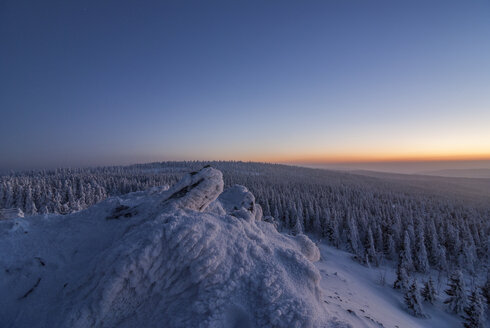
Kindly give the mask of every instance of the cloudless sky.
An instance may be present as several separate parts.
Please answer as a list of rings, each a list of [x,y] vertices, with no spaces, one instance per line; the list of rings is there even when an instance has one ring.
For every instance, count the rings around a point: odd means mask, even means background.
[[[42,1],[3,0],[0,4],[0,168],[120,164],[161,160],[200,159],[225,159],[315,163],[377,160],[462,159],[490,158],[490,1],[353,1],[349,0],[315,1]]]

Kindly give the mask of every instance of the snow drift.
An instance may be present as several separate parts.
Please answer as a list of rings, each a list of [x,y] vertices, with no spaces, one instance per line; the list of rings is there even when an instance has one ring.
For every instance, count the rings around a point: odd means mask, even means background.
[[[278,233],[272,224],[262,221],[262,210],[251,193],[244,186],[234,186],[223,191],[222,172],[206,166],[201,171],[190,173],[170,189],[158,188],[111,198],[84,211],[64,216],[39,216],[0,221],[0,321],[3,327],[261,327],[320,327],[326,325],[327,317],[319,288],[320,275],[313,263],[320,258],[319,250],[309,238],[303,235],[291,236]]]

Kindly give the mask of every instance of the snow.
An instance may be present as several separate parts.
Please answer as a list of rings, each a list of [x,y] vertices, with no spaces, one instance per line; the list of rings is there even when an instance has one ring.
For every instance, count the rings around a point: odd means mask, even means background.
[[[461,319],[441,310],[441,297],[437,298],[434,306],[423,302],[428,318],[416,318],[406,311],[401,292],[391,287],[395,277],[393,266],[371,268],[352,261],[352,254],[335,249],[304,234],[291,235],[279,233],[271,222],[276,221],[269,216],[262,221],[262,209],[251,192],[244,186],[236,185],[224,190],[222,172],[210,167],[188,174],[172,187],[155,187],[148,190],[110,198],[85,210],[69,215],[46,215],[0,220],[0,327],[320,327],[461,327]],[[380,276],[386,276],[386,285],[380,284]]]
[[[326,326],[330,317],[322,301],[319,272],[312,262],[319,259],[319,250],[306,235],[292,236],[279,234],[272,224],[260,220],[260,208],[246,188],[235,186],[223,194],[222,204],[218,198],[223,189],[222,173],[212,168],[205,168],[199,172],[187,175],[169,190],[162,188],[110,198],[86,210],[66,216],[50,215],[29,217],[0,222],[0,296],[0,319],[5,327],[220,327],[313,327]]]
[[[17,218],[18,217],[24,217],[24,214],[22,210],[18,208],[11,208],[9,209],[0,209],[0,220]]]
[[[225,211],[231,215],[250,221],[254,220],[260,221],[262,218],[262,210],[260,205],[256,204],[254,195],[245,187],[240,185],[234,185],[223,192],[219,197],[219,201]]]
[[[168,204],[174,207],[202,212],[206,209],[208,205],[216,199],[223,192],[223,177],[221,172],[208,166],[197,172],[192,172],[184,176],[179,182],[169,189],[169,196],[164,197],[163,202],[164,204]]]
[[[322,258],[315,264],[321,273],[321,287],[323,291],[323,297],[334,320],[343,323],[338,327],[385,327],[397,327],[458,328],[462,327],[461,319],[442,310],[442,305],[440,299],[435,307],[423,301],[424,310],[431,317],[427,318],[417,318],[408,313],[403,301],[403,293],[392,288],[392,284],[395,278],[394,269],[390,266],[378,268],[370,268],[353,261],[351,254],[320,243],[320,250]],[[386,284],[382,285],[380,281],[381,274],[386,276]]]

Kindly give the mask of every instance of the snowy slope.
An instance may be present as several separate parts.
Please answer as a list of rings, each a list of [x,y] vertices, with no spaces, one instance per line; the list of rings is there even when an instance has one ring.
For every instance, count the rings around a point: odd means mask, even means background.
[[[278,233],[271,224],[261,221],[261,210],[248,190],[240,185],[223,192],[222,173],[212,168],[205,168],[200,171],[189,174],[170,189],[158,188],[108,199],[86,210],[66,216],[38,216],[0,221],[0,322],[2,327],[271,327],[327,327],[332,325],[320,287],[320,275],[313,263],[320,258],[319,250],[309,238],[303,235],[294,237]]]
[[[429,314],[429,318],[417,318],[409,314],[405,309],[403,301],[403,294],[391,287],[395,278],[394,269],[390,267],[369,268],[351,260],[353,255],[321,243],[320,248],[322,259],[315,264],[321,273],[321,285],[323,292],[323,297],[333,318],[349,324],[353,327],[407,327],[458,328],[463,327],[461,319],[442,310],[442,303],[439,299],[434,306],[424,303],[424,310]],[[386,282],[383,286],[379,280],[381,274],[385,276]],[[439,290],[439,295],[443,295],[443,288]]]

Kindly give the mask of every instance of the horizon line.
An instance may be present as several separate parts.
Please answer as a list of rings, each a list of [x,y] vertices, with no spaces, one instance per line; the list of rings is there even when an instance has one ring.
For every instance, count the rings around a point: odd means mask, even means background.
[[[488,155],[480,156],[464,155],[460,156],[446,155],[422,156],[400,156],[396,157],[378,156],[367,156],[369,157],[351,156],[313,157],[307,157],[291,159],[284,159],[277,161],[281,163],[296,164],[358,164],[381,163],[390,163],[394,164],[399,163],[426,163],[449,162],[467,162],[490,161],[490,154]]]
[[[490,156],[486,157],[480,157],[454,158],[446,157],[424,158],[392,158],[382,159],[360,160],[357,161],[353,160],[348,161],[344,160],[326,160],[316,159],[280,160],[276,161],[269,159],[165,159],[159,160],[137,161],[129,163],[82,164],[78,165],[42,166],[35,168],[0,168],[0,171],[17,171],[67,169],[107,167],[112,167],[153,164],[153,163],[176,162],[243,162],[269,164],[290,165],[296,166],[311,165],[341,165],[364,164],[388,164],[433,163],[445,163],[486,162],[490,161]]]

